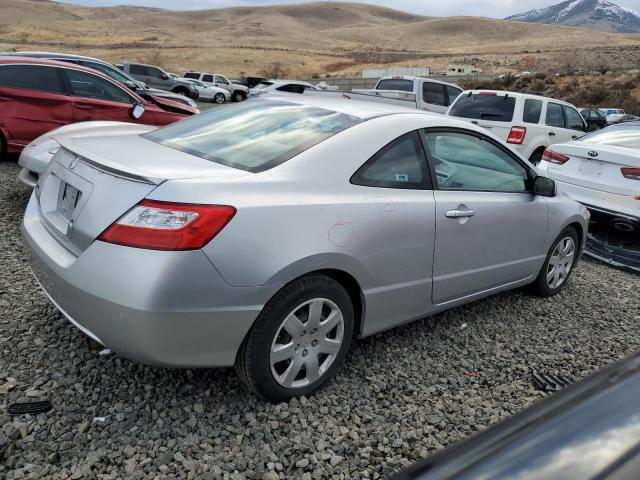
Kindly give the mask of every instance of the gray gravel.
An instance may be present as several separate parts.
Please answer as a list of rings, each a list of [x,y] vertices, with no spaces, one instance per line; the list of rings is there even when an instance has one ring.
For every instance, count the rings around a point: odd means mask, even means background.
[[[521,291],[500,295],[354,343],[346,366],[329,386],[312,398],[273,406],[247,393],[231,370],[175,371],[142,366],[113,356],[107,358],[89,350],[82,334],[63,319],[40,292],[27,267],[20,240],[19,223],[29,192],[15,183],[16,160],[0,164],[0,388],[6,376],[16,378],[16,386],[6,394],[0,393],[0,449],[5,448],[5,465],[0,467],[0,478],[117,478],[258,479],[379,478],[511,415],[546,396],[533,388],[529,377],[532,369],[580,378],[637,349],[640,336],[640,278],[585,260],[575,273],[568,288],[555,298],[541,300]],[[41,398],[51,399],[54,410],[34,417],[12,417],[5,413],[9,402]]]

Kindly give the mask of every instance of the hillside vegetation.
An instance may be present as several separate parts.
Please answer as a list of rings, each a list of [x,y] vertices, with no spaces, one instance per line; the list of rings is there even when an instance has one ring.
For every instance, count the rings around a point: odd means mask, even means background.
[[[627,53],[640,51],[640,35],[599,34],[571,27],[530,24],[470,17],[440,18],[419,16],[371,5],[327,2],[277,6],[215,9],[199,11],[173,11],[134,7],[88,8],[42,0],[0,0],[0,49],[67,51],[87,54],[113,61],[153,61],[178,74],[190,68],[218,71],[234,76],[242,72],[257,73],[276,61],[285,65],[292,76],[302,77],[328,73],[335,75],[359,73],[364,68],[381,64],[431,66],[433,70],[444,70],[449,61],[471,61],[488,71],[503,70],[524,55],[551,56],[564,49],[580,47],[585,50],[607,48],[622,52],[623,61],[629,61]]]

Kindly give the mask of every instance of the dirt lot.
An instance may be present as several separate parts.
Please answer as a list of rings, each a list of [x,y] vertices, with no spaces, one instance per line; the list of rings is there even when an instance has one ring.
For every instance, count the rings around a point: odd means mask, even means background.
[[[30,191],[16,183],[16,159],[0,164],[0,385],[15,377],[16,386],[0,397],[0,447],[6,458],[0,462],[0,478],[194,479],[379,478],[511,415],[546,396],[534,389],[529,377],[532,370],[580,378],[640,348],[640,277],[587,261],[580,263],[567,288],[554,298],[540,299],[521,291],[502,294],[355,343],[338,377],[316,396],[273,406],[247,393],[231,370],[168,370],[143,366],[114,356],[102,356],[88,349],[85,337],[58,313],[39,289],[28,269],[18,228]],[[54,408],[46,414],[13,417],[4,412],[13,401],[49,399]]]

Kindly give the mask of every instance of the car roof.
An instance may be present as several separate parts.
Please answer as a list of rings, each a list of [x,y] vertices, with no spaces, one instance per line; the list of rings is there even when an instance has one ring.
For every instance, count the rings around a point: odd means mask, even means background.
[[[467,90],[463,91],[462,95],[471,93],[474,94],[479,94],[480,92],[493,93],[499,96],[502,95],[508,95],[515,98],[540,99],[544,99],[548,100],[575,108],[578,108],[568,102],[555,98],[546,96],[526,93],[501,90],[484,89],[480,88],[481,89],[477,89]]]
[[[17,52],[12,52],[5,55],[10,56],[14,56],[36,58],[51,59],[51,57],[68,59],[71,60],[81,60],[90,61],[102,64],[109,65],[109,63],[99,59],[92,57],[80,55],[63,53],[28,51],[21,51]]]
[[[428,77],[410,76],[396,75],[398,76],[385,76],[380,78],[380,81],[385,80],[404,80],[413,81],[421,79],[427,80],[429,82],[453,87],[458,89],[463,90],[462,88],[455,84],[439,80],[433,79]]]
[[[443,117],[441,115],[432,113],[407,107],[352,98],[347,93],[343,94],[332,92],[324,92],[318,91],[315,95],[307,93],[303,94],[281,93],[272,93],[264,100],[279,100],[301,105],[306,105],[333,111],[366,120],[382,116],[398,114],[420,114]]]

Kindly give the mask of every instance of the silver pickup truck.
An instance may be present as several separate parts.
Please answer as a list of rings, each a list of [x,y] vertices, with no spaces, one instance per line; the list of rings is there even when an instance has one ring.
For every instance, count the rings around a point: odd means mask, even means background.
[[[395,100],[409,107],[444,114],[449,107],[463,90],[456,85],[423,77],[395,76],[381,77],[374,89],[359,90],[353,90],[354,93],[385,98],[389,100]]]

